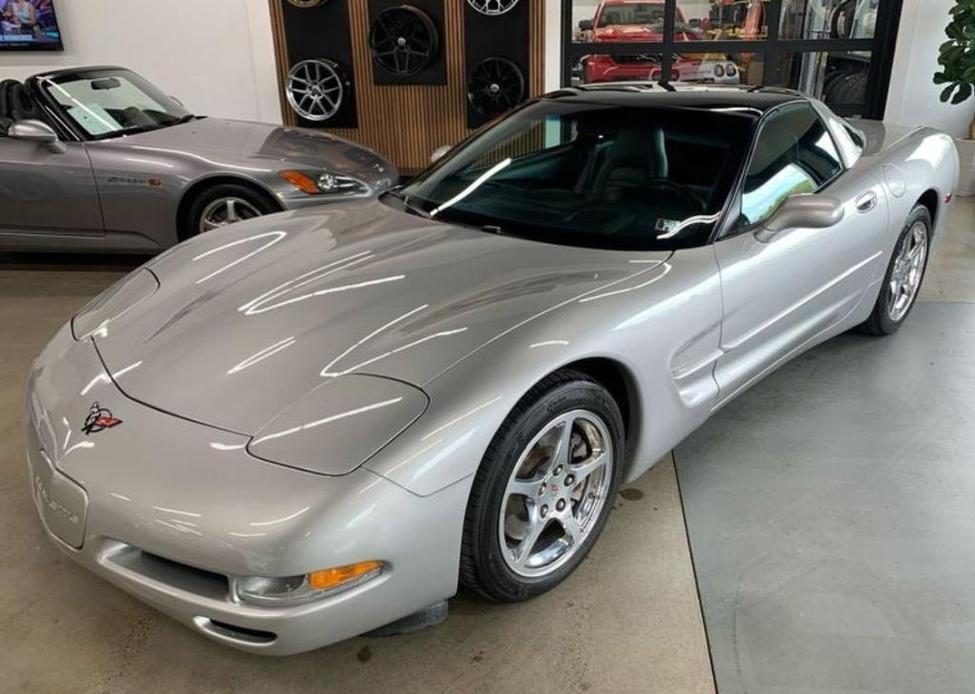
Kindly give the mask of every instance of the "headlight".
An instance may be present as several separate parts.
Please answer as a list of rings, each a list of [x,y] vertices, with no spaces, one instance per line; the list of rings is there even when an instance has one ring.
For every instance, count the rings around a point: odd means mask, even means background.
[[[371,560],[349,565],[322,570],[303,575],[276,578],[254,577],[243,577],[235,579],[234,586],[236,597],[243,601],[260,605],[281,606],[301,604],[330,596],[362,584],[379,576],[383,572],[384,562]]]
[[[724,77],[725,73],[725,68],[721,65],[714,65],[714,73],[715,77],[720,78]]]
[[[288,170],[280,172],[281,178],[308,195],[363,195],[369,192],[368,186],[361,181],[351,176],[329,172],[314,173]]]
[[[75,340],[83,340],[94,334],[107,331],[109,323],[131,310],[138,304],[152,296],[159,289],[159,284],[154,274],[148,270],[143,269],[134,272],[109,288],[90,302],[72,319],[71,326]]]
[[[403,432],[422,415],[430,401],[422,390],[402,382],[373,375],[348,374],[337,377],[325,387],[314,388],[307,394],[273,418],[257,432],[246,448],[249,454],[267,461],[323,475],[342,475],[350,473]]]
[[[729,64],[726,68],[726,73],[728,77],[733,77],[737,74],[737,70],[735,65]]]

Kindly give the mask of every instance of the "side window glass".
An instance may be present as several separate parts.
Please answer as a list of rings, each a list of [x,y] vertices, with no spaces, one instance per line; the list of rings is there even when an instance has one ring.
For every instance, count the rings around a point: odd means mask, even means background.
[[[759,135],[753,158],[746,176],[742,202],[740,226],[749,226],[760,223],[770,218],[786,199],[795,194],[814,193],[842,171],[840,157],[832,138],[813,108],[807,104],[797,104],[782,108],[770,117]]]

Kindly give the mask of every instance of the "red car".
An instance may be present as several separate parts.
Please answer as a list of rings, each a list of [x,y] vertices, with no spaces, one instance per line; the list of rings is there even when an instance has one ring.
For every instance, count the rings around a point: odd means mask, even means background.
[[[659,42],[663,40],[664,0],[604,0],[597,8],[594,19],[579,22],[588,42]],[[593,54],[583,60],[583,75],[585,83],[635,80],[662,80],[661,56],[657,54]],[[741,80],[740,70],[735,63],[721,56],[703,55],[675,56],[669,81],[739,84]],[[675,41],[696,41],[707,38],[698,29],[689,26],[685,15],[678,6],[675,19]]]
[[[592,42],[662,42],[665,7],[664,0],[604,0],[599,5],[593,19],[580,22],[579,28],[588,34],[588,40]],[[660,55],[635,54],[625,55],[609,55],[601,54],[588,56],[584,61],[584,77],[586,83],[633,80],[658,80],[662,78]],[[686,18],[679,6],[676,11],[676,27],[675,40],[700,40],[704,38],[699,32],[687,26]],[[679,63],[674,65],[670,79],[676,82],[680,77]]]

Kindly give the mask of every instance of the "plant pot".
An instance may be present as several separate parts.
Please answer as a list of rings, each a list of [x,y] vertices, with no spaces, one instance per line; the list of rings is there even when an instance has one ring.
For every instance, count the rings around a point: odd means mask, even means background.
[[[960,171],[959,186],[957,192],[958,196],[966,197],[975,196],[975,139],[956,139],[956,144],[958,149],[960,160]]]

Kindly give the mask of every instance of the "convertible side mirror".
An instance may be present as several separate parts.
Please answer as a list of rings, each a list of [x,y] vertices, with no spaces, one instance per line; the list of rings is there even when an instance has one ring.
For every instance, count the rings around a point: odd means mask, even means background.
[[[798,228],[807,228],[820,229],[832,227],[841,222],[845,214],[845,209],[842,201],[836,198],[824,195],[800,194],[789,197],[756,233],[756,238],[762,242],[768,242],[778,234],[789,229]]]
[[[62,153],[67,150],[66,146],[61,142],[53,129],[42,121],[34,119],[28,119],[15,122],[8,127],[7,136],[11,139],[38,143],[46,145],[51,152]]]
[[[593,20],[589,19],[579,20],[578,26],[581,31],[590,31],[594,30],[594,25]]]
[[[443,145],[434,150],[431,155],[430,160],[431,163],[435,163],[445,156],[452,148],[448,145]]]

